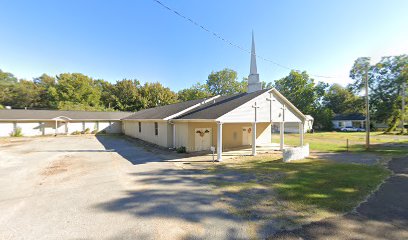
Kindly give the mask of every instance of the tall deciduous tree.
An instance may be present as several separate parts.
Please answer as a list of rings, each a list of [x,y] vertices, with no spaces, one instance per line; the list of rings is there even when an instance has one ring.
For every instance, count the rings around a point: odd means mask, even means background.
[[[142,99],[140,91],[141,85],[138,80],[133,80],[123,79],[125,80],[117,81],[113,87],[113,91],[115,100],[115,104],[114,108],[123,111],[136,111],[142,109]]]
[[[290,101],[301,111],[305,114],[309,114],[313,116],[315,120],[314,122],[317,129],[323,129],[328,130],[332,128],[332,124],[331,121],[333,113],[330,109],[325,108],[322,103],[323,98],[326,90],[328,86],[328,84],[321,82],[315,83],[313,79],[305,72],[291,71],[288,76],[274,82],[274,87],[281,93]]]
[[[13,74],[6,72],[2,72],[4,71],[0,70],[0,104],[7,105],[12,105],[13,96],[12,89],[15,84],[17,84],[17,79]]]
[[[356,95],[351,91],[347,88],[345,88],[338,84],[332,84],[324,95],[323,102],[324,106],[332,110],[335,114],[358,113],[364,113],[364,99]]]
[[[351,87],[355,93],[360,92],[363,84],[364,84],[364,75],[366,70],[368,69],[368,74],[370,93],[370,106],[373,119],[378,122],[386,122],[389,126],[388,131],[394,130],[396,127],[400,118],[401,110],[401,91],[402,82],[408,82],[408,78],[404,73],[408,67],[408,55],[401,55],[397,56],[383,57],[380,62],[373,66],[369,66],[369,58],[358,58],[350,72],[350,77],[353,78],[354,82]]]
[[[206,83],[208,87],[209,92],[213,95],[228,95],[243,92],[247,91],[246,90],[246,81],[241,81],[241,82],[237,80],[237,72],[233,70],[227,68],[217,72],[213,72],[209,75]]]
[[[211,95],[208,89],[208,86],[205,84],[196,83],[196,84],[189,88],[183,89],[178,92],[178,97],[179,101],[186,101],[204,98],[211,96]]]
[[[23,80],[21,80],[17,83],[19,84],[15,84],[12,90],[14,98],[13,101],[13,107],[20,108],[36,108],[40,105],[41,99],[41,95],[40,97],[41,90],[39,86],[32,81]]]
[[[50,76],[46,74],[44,74],[37,78],[34,78],[33,81],[37,87],[39,92],[39,102],[38,102],[36,107],[46,109],[55,109],[57,106],[56,101],[53,96],[57,95],[56,94],[55,90],[56,81],[55,77]]]
[[[172,91],[168,88],[157,82],[155,83],[146,83],[142,86],[140,90],[141,100],[141,107],[142,109],[149,108],[166,105],[178,102],[177,98],[177,94]]]
[[[79,73],[65,73],[57,76],[58,83],[55,87],[55,92],[54,87],[50,87],[50,91],[53,96],[52,97],[57,101],[57,105],[59,109],[68,109],[77,104],[84,106],[89,106],[88,110],[89,109],[93,109],[97,110],[102,109],[100,102],[101,90],[93,79],[89,77]]]
[[[303,72],[291,71],[289,75],[279,80],[275,81],[274,86],[277,90],[283,94],[287,99],[296,104],[296,107],[301,111],[307,114],[313,111],[319,105],[322,98],[324,94],[324,90],[329,86],[323,83],[319,83],[316,85],[314,81],[305,71]]]

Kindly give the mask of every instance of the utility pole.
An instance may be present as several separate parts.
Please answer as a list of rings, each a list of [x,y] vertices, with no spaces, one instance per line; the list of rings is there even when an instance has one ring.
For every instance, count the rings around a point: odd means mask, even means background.
[[[368,150],[370,147],[370,123],[369,106],[369,98],[368,89],[369,91],[368,84],[368,77],[369,65],[366,66],[365,79],[365,85],[366,109],[366,149]]]
[[[402,134],[406,131],[404,131],[405,115],[405,98],[406,84],[404,81],[402,84],[402,101],[401,118],[401,132]]]

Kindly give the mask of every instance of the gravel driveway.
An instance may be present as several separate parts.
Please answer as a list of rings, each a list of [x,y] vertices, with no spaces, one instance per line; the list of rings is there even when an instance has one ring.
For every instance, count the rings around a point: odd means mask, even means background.
[[[179,161],[172,155],[148,151],[143,147],[122,137],[114,136],[69,136],[57,137],[19,138],[0,142],[0,239],[246,239],[246,224],[216,206],[217,198],[205,182],[206,174],[200,170],[181,170]]]

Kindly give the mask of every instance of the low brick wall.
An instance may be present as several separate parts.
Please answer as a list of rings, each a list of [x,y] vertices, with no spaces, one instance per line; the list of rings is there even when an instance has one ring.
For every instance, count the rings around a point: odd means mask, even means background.
[[[288,162],[296,160],[300,160],[305,158],[309,156],[309,144],[305,144],[305,145],[301,147],[297,147],[287,148],[283,150],[283,160],[284,162]]]

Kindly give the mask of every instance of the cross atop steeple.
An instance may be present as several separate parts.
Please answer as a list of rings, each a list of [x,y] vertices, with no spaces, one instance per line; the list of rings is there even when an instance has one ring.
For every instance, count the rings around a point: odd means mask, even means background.
[[[262,84],[259,79],[259,75],[257,72],[256,55],[255,50],[255,46],[254,35],[252,31],[252,39],[251,56],[250,69],[250,73],[248,77],[248,87],[247,92],[249,93],[254,92],[260,90],[262,90]]]

